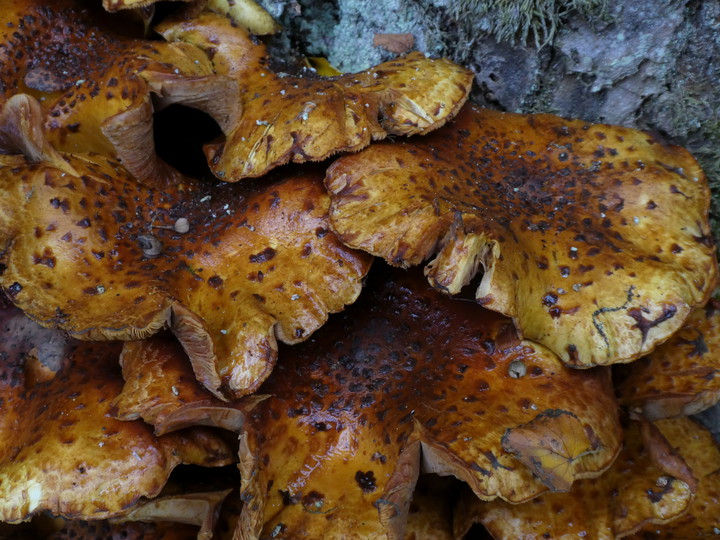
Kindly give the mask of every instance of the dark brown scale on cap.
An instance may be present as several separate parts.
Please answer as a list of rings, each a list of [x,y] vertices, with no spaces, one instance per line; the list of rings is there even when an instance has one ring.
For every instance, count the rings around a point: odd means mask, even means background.
[[[692,308],[707,301],[718,275],[713,244],[697,240],[709,238],[708,207],[710,198],[706,178],[691,154],[679,148],[658,144],[647,133],[614,126],[588,124],[549,115],[519,115],[466,106],[452,122],[425,137],[406,142],[379,143],[356,154],[340,158],[327,172],[326,183],[332,197],[331,218],[333,227],[347,245],[379,255],[392,264],[405,267],[434,258],[425,268],[432,286],[454,295],[484,269],[475,297],[484,306],[514,318],[522,335],[548,346],[567,363],[581,367],[628,362],[653,349],[680,327]],[[598,141],[617,139],[611,151]]]
[[[39,165],[26,163],[21,176],[0,165],[0,249],[5,269],[0,276],[0,285],[11,300],[44,325],[61,328],[80,339],[141,339],[169,326],[185,347],[200,382],[218,395],[240,396],[253,391],[268,375],[277,357],[277,340],[292,344],[306,339],[334,313],[356,299],[372,258],[342,245],[330,231],[327,216],[329,200],[317,171],[271,180],[260,186],[226,184],[214,187],[192,182],[159,191],[137,184],[119,163],[94,156],[61,156],[49,149]],[[100,200],[104,203],[89,221],[80,201],[90,202]],[[182,233],[174,229],[181,217],[188,222]],[[33,233],[37,227],[45,232],[39,237]]]
[[[276,166],[291,162],[319,161],[339,152],[360,150],[376,140],[392,135],[409,135],[427,132],[440,126],[455,115],[467,98],[473,79],[471,72],[445,59],[429,59],[416,52],[357,74],[346,74],[330,78],[289,76],[276,74],[267,68],[268,58],[266,47],[226,18],[212,13],[204,13],[191,20],[161,24],[157,30],[168,40],[189,43],[208,51],[218,49],[212,57],[217,72],[236,80],[240,88],[237,106],[243,113],[225,130],[226,140],[207,145],[205,151],[214,174],[225,181],[234,182],[247,177],[260,177]]]
[[[522,340],[502,336],[512,325],[508,319],[468,302],[454,300],[428,287],[419,271],[408,273],[381,268],[368,285],[364,296],[303,344],[281,350],[282,360],[257,393],[269,396],[248,413],[241,444],[242,497],[258,504],[245,506],[239,527],[247,534],[271,535],[282,522],[284,528],[280,538],[320,537],[351,530],[363,538],[392,533],[402,537],[413,485],[419,471],[421,450],[428,470],[453,475],[467,482],[482,499],[502,497],[521,502],[549,488],[555,489],[579,475],[595,475],[610,464],[620,444],[616,409],[607,370],[590,372],[566,369],[553,354]],[[539,441],[503,448],[502,435],[522,427],[518,440],[535,433],[543,441],[546,426],[574,452],[561,471],[546,475],[544,485],[524,466],[539,462],[540,471],[555,465],[543,455]],[[513,379],[508,366],[521,360],[531,375]],[[550,409],[562,410],[539,429],[534,421]],[[323,505],[310,512],[302,500],[311,492]]]

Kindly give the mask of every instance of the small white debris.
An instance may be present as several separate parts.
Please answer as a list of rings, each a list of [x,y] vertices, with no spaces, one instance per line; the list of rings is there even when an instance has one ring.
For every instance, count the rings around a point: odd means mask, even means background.
[[[574,283],[572,287],[575,292],[577,292],[582,288],[582,284],[578,283]]]
[[[99,294],[103,294],[105,291],[105,287],[101,285],[97,285],[96,288],[97,293]]]
[[[666,476],[660,476],[657,480],[656,482],[656,486],[660,487],[664,487],[668,485],[670,483],[670,479]]]
[[[604,218],[606,217],[606,214],[601,212],[600,215],[603,219]]]
[[[99,448],[100,447],[103,447],[105,443],[101,441],[101,442],[98,443]]]
[[[292,298],[290,299],[294,301],[299,299],[300,297],[300,295],[298,294],[294,294],[290,297]]]
[[[513,192],[519,192],[519,188],[518,187],[514,187],[513,190]]]
[[[563,288],[558,288],[557,290],[558,294],[564,295],[568,292]]]
[[[80,79],[76,81],[75,85],[78,86],[82,85],[85,81],[85,79]]]
[[[573,246],[571,246],[570,249],[571,252],[577,252],[578,250],[578,248]]]
[[[256,125],[261,126],[268,126],[271,124],[267,121],[263,120],[256,120]]]
[[[179,393],[176,387],[173,385],[172,387],[171,385],[171,390],[174,396],[178,396],[179,394]]]
[[[220,332],[221,334],[226,335],[228,332],[228,330],[226,329],[221,329]]]
[[[526,375],[527,371],[527,367],[522,360],[516,359],[511,362],[508,368],[508,373],[511,378],[520,378]]]
[[[184,234],[188,232],[190,228],[188,220],[185,218],[178,218],[175,223],[173,227],[175,231],[179,233]]]
[[[635,224],[639,224],[640,220],[637,216],[633,217],[633,221]]]
[[[203,203],[208,201],[211,200],[212,197],[209,195],[207,195],[200,199],[200,203],[201,202]]]

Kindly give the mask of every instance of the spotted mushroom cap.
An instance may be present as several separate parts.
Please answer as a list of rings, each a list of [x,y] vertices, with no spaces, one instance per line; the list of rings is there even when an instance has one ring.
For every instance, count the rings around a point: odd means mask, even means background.
[[[43,325],[62,328],[80,339],[142,339],[168,325],[186,348],[198,379],[219,397],[221,385],[230,395],[250,393],[265,379],[276,360],[276,339],[288,343],[301,342],[326,321],[328,313],[338,311],[358,297],[371,257],[344,247],[329,229],[327,214],[329,202],[318,172],[309,171],[254,185],[205,186],[188,184],[161,191],[139,186],[117,162],[97,156],[63,156],[73,175],[44,162],[0,167],[0,253],[0,285],[14,303]]]
[[[641,409],[645,417],[651,420],[698,413],[716,404],[720,398],[720,301],[712,298],[704,308],[696,308],[681,329],[651,353],[621,370],[622,380],[617,389],[618,396],[621,403],[630,407]]]
[[[707,216],[710,197],[706,178],[691,154],[680,148],[664,144],[646,133],[630,129],[563,119],[552,115],[518,115],[469,106],[449,125],[424,137],[405,142],[379,143],[357,154],[340,158],[329,170],[325,181],[332,198],[331,218],[334,229],[348,246],[363,249],[399,266],[417,265],[434,256],[424,269],[432,285],[453,295],[472,280],[481,265],[485,271],[475,294],[479,304],[513,317],[523,336],[544,344],[572,366],[583,367],[631,361],[654,348],[680,328],[692,308],[706,301],[717,278],[717,264]]]
[[[242,114],[226,133],[225,141],[206,146],[206,154],[212,170],[217,177],[232,182],[248,177],[260,177],[273,167],[290,162],[319,161],[340,151],[356,151],[388,135],[408,135],[427,132],[442,125],[458,111],[467,98],[473,78],[472,73],[444,59],[433,60],[417,52],[359,73],[323,79],[310,73],[304,77],[289,76],[269,69],[269,59],[265,47],[251,38],[244,30],[234,27],[228,19],[208,12],[188,21],[161,24],[157,30],[170,42],[180,41],[196,45],[211,54],[216,72],[236,79],[240,87]]]
[[[515,505],[502,501],[482,502],[468,492],[461,498],[455,510],[454,525],[457,538],[461,538],[474,523],[482,523],[494,538],[588,538],[608,540],[626,537],[648,524],[659,525],[670,522],[685,513],[693,502],[696,482],[682,458],[676,454],[671,445],[654,426],[648,424],[648,429],[642,430],[638,423],[632,422],[626,430],[624,447],[611,468],[598,479],[576,481],[569,493],[546,493],[527,503]]]
[[[229,78],[216,75],[207,54],[187,43],[169,43],[126,38],[99,24],[97,14],[71,0],[62,0],[50,3],[38,0],[7,0],[0,14],[0,104],[15,94],[29,93],[41,101],[47,138],[57,150],[75,153],[94,152],[119,159],[135,177],[149,184],[161,186],[180,180],[180,174],[156,156],[153,138],[153,94],[163,104],[178,102],[206,111],[223,127],[237,114],[237,83]]]
[[[646,540],[708,538],[717,536],[719,527],[718,516],[720,516],[720,451],[711,433],[692,419],[685,417],[658,420],[655,424],[672,446],[678,449],[698,480],[696,495],[687,513],[667,525],[659,526],[646,525],[637,535],[630,537]]]
[[[60,339],[48,340],[49,331],[28,320],[14,307],[0,313],[0,474],[0,521],[15,522],[27,520],[33,514],[44,511],[71,518],[98,519],[121,514],[142,497],[153,497],[159,493],[173,468],[181,463],[217,466],[232,462],[232,450],[225,440],[206,431],[180,431],[160,438],[153,436],[151,427],[139,422],[120,422],[110,416],[110,403],[123,386],[117,363],[120,347],[117,343],[64,342]],[[51,373],[40,379],[31,375],[38,370],[28,367],[37,361],[44,362]],[[55,343],[52,351],[47,343]]]
[[[576,478],[595,476],[610,465],[620,446],[620,428],[606,370],[587,372],[566,369],[548,350],[517,338],[510,320],[473,304],[448,298],[430,288],[419,274],[409,278],[396,273],[303,344],[282,350],[282,360],[259,391],[270,396],[256,405],[247,418],[239,452],[244,508],[237,534],[277,538],[328,537],[350,530],[358,539],[389,534],[401,535],[405,527],[412,491],[422,464],[423,471],[455,476],[469,484],[479,498],[523,501],[550,489],[567,489]]]

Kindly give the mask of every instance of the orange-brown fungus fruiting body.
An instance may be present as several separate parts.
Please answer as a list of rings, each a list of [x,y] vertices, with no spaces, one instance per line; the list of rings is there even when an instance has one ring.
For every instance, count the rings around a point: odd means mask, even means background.
[[[121,159],[126,168],[141,181],[159,186],[175,183],[180,174],[158,158],[154,152],[151,92],[165,103],[182,102],[208,112],[223,126],[236,112],[237,84],[228,78],[216,76],[205,52],[185,43],[170,43],[132,39],[110,30],[118,30],[118,21],[102,23],[102,18],[90,8],[69,0],[46,2],[38,0],[4,0],[0,12],[0,104],[15,94],[28,93],[38,99],[42,106],[47,137],[55,149],[74,153],[94,152]],[[232,101],[232,110],[225,105]]]
[[[514,505],[502,501],[480,502],[471,492],[464,496],[456,508],[455,527],[459,538],[476,522],[482,523],[495,538],[522,538],[526,539],[563,538],[591,538],[595,540],[612,540],[626,536],[649,524],[664,524],[676,519],[687,511],[693,501],[695,482],[688,474],[687,465],[678,468],[654,459],[654,454],[648,449],[652,446],[655,454],[661,451],[672,454],[672,447],[653,425],[643,432],[637,422],[632,422],[626,430],[624,447],[611,468],[598,479],[576,481],[570,492],[544,494],[524,504]]]
[[[262,400],[264,396],[247,397],[242,403],[234,403],[237,407],[232,406],[210,394],[202,387],[195,383],[195,377],[180,344],[170,336],[155,336],[144,340],[126,342],[120,359],[125,385],[113,404],[116,418],[130,420],[141,418],[147,423],[154,426],[156,435],[193,425],[210,425],[239,433],[244,423],[245,409],[252,406],[256,399]]]
[[[705,176],[688,151],[665,144],[646,133],[630,129],[563,119],[553,115],[518,115],[468,106],[448,125],[424,137],[405,142],[379,143],[359,153],[339,159],[329,170],[325,181],[332,197],[331,218],[334,229],[347,245],[369,251],[398,266],[416,265],[434,256],[424,269],[431,284],[454,295],[471,280],[481,265],[485,271],[475,295],[479,304],[512,317],[523,336],[547,346],[571,366],[584,367],[631,361],[654,348],[681,327],[692,308],[706,302],[717,279],[717,264],[708,222],[709,190]]]
[[[712,298],[705,307],[695,309],[681,329],[653,352],[621,370],[622,380],[617,389],[619,399],[622,404],[641,409],[645,417],[651,420],[698,413],[714,405],[720,398],[720,301]]]
[[[660,420],[654,423],[671,445],[677,449],[692,470],[698,481],[698,489],[687,513],[669,524],[657,527],[653,526],[646,526],[636,535],[630,538],[641,540],[684,540],[696,538],[709,538],[717,536],[720,523],[720,451],[716,442],[710,432],[688,417]]]
[[[227,19],[211,13],[205,13],[189,21],[160,25],[158,31],[169,41],[183,40],[204,49],[211,55],[216,73],[236,79],[241,91],[242,116],[226,132],[226,140],[206,146],[206,153],[214,174],[221,179],[233,182],[245,177],[259,177],[275,166],[290,162],[318,161],[341,151],[356,151],[388,135],[408,135],[427,132],[440,126],[455,115],[467,98],[473,78],[472,73],[444,59],[429,59],[417,52],[360,73],[322,79],[310,73],[305,78],[276,73],[269,69],[269,59],[265,47]]]
[[[0,521],[15,522],[27,520],[33,514],[45,511],[70,518],[97,519],[122,514],[142,497],[152,497],[159,493],[173,468],[182,462],[210,466],[226,465],[232,462],[232,450],[224,440],[206,431],[181,431],[159,438],[153,435],[151,427],[141,422],[122,422],[110,417],[111,401],[121,391],[122,381],[117,361],[121,346],[116,343],[65,342],[57,331],[47,330],[30,321],[14,307],[0,311],[0,465]],[[41,370],[31,365],[39,363],[46,368],[42,377],[34,377]]]
[[[326,321],[329,312],[339,311],[358,296],[371,257],[344,247],[330,230],[327,215],[329,200],[318,174],[311,171],[256,185],[184,185],[163,191],[146,188],[135,182],[117,162],[96,156],[64,156],[72,174],[45,163],[0,167],[0,271],[0,285],[14,303],[43,325],[62,328],[80,339],[142,339],[169,325],[188,352],[199,381],[220,396],[220,386],[231,395],[252,392],[269,373],[276,359],[276,337],[287,344],[302,341]]]
[[[344,533],[360,539],[394,533],[401,538],[421,460],[424,471],[456,476],[469,484],[479,498],[523,501],[549,489],[563,488],[577,478],[596,476],[609,465],[619,450],[621,432],[606,369],[591,372],[566,369],[555,356],[542,347],[517,339],[511,320],[471,303],[452,299],[430,288],[420,274],[404,277],[402,270],[377,283],[354,305],[333,320],[305,343],[282,350],[282,360],[258,392],[269,395],[250,412],[241,439],[240,462],[244,507],[239,530],[249,537],[318,538]],[[518,428],[534,440],[521,448],[505,448],[505,437]],[[532,428],[538,418],[571,417],[567,424],[549,422],[536,430]],[[543,472],[556,471],[539,481],[524,464]],[[527,372],[517,379],[519,362]]]

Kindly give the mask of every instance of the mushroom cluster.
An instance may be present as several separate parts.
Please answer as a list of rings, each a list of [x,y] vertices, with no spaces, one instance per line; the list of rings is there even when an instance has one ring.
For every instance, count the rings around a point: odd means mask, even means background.
[[[719,530],[720,453],[708,433],[688,417],[720,401],[720,301],[712,298],[719,269],[708,222],[709,190],[704,174],[690,153],[642,131],[563,118],[492,111],[466,103],[474,75],[449,61],[413,52],[360,73],[323,76],[303,68],[292,75],[278,70],[258,34],[277,30],[272,20],[250,0],[182,2],[155,12],[151,1],[56,2],[0,0],[0,441],[0,535],[21,538],[459,538],[483,534],[498,538],[689,538]],[[186,138],[203,151],[196,176],[154,149],[167,134],[154,122],[158,114],[180,115],[179,105],[196,109],[218,128],[216,138],[201,141],[188,121]]]

